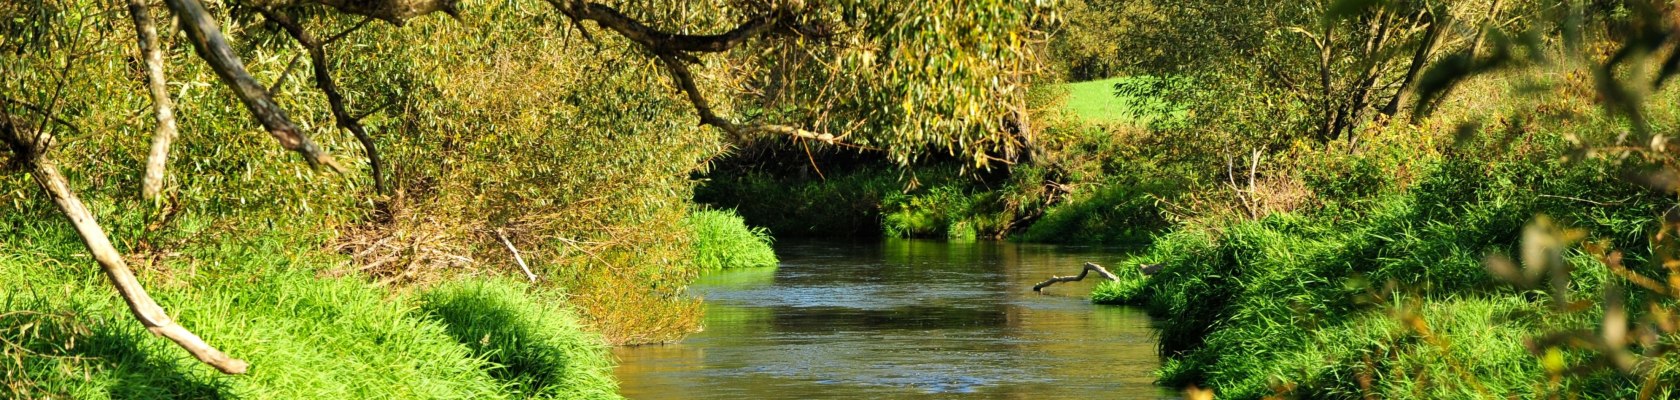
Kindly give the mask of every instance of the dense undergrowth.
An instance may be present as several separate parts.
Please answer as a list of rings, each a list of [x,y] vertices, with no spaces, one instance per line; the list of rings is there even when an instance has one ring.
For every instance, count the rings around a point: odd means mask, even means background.
[[[1275,395],[1305,398],[1441,398],[1546,397],[1566,392],[1590,398],[1670,397],[1680,374],[1674,363],[1657,359],[1643,375],[1585,367],[1580,374],[1564,373],[1573,365],[1591,365],[1603,355],[1585,348],[1553,348],[1545,357],[1535,354],[1534,340],[1551,332],[1598,331],[1607,303],[1596,299],[1615,278],[1605,263],[1576,248],[1561,253],[1574,270],[1564,281],[1575,298],[1558,300],[1548,290],[1519,288],[1489,272],[1490,259],[1521,253],[1527,260],[1549,233],[1569,227],[1585,233],[1585,241],[1621,251],[1630,269],[1649,276],[1664,276],[1651,240],[1672,200],[1626,177],[1639,174],[1644,164],[1622,158],[1580,156],[1582,144],[1608,140],[1626,122],[1610,116],[1588,115],[1566,120],[1512,118],[1465,133],[1465,128],[1445,129],[1478,116],[1453,112],[1421,126],[1374,127],[1363,132],[1363,148],[1351,152],[1345,144],[1297,146],[1263,162],[1257,186],[1244,186],[1245,176],[1201,194],[1224,207],[1190,204],[1198,213],[1181,216],[1173,229],[1121,264],[1162,263],[1166,269],[1148,278],[1128,268],[1122,281],[1100,285],[1092,295],[1095,303],[1140,305],[1160,319],[1161,383],[1173,387],[1202,386],[1229,398],[1257,398]],[[1535,101],[1508,101],[1492,112],[1557,109],[1591,110],[1588,100],[1561,94]],[[1651,116],[1661,121],[1674,116],[1670,94],[1653,101]],[[1488,96],[1502,92],[1505,80],[1491,79],[1469,89]],[[1650,310],[1660,310],[1661,298],[1635,294],[1629,302],[1657,301]],[[1584,300],[1574,311],[1558,311],[1559,303]]]

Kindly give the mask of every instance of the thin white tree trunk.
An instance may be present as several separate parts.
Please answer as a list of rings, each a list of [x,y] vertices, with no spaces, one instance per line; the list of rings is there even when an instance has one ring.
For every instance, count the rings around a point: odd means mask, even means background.
[[[141,57],[144,61],[149,90],[153,102],[157,125],[153,135],[142,184],[142,197],[148,201],[156,200],[161,193],[170,145],[179,133],[173,109],[173,102],[169,95],[156,26],[149,13],[145,0],[129,0],[128,9],[135,25]]]

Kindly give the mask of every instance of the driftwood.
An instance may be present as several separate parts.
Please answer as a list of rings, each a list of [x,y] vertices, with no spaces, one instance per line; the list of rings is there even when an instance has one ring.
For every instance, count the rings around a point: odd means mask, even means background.
[[[91,254],[115,287],[135,317],[152,333],[167,338],[186,350],[196,358],[228,374],[243,374],[249,366],[245,361],[227,356],[187,329],[175,323],[161,307],[148,295],[122,257],[112,244],[89,210],[68,186],[68,182],[51,158],[46,155],[48,145],[52,142],[52,135],[38,129],[33,135],[25,135],[19,123],[3,109],[0,109],[0,140],[12,153],[14,166],[20,166],[29,171],[34,179],[74,227]]]
[[[1160,263],[1154,264],[1141,264],[1137,267],[1141,273],[1146,276],[1150,276],[1154,275],[1158,273],[1164,268],[1164,264]]]
[[[1039,283],[1033,287],[1033,291],[1038,292],[1047,287],[1056,283],[1078,281],[1083,280],[1090,272],[1095,271],[1103,277],[1113,281],[1118,281],[1119,278],[1101,266],[1087,261],[1077,276],[1053,276],[1047,280]]]

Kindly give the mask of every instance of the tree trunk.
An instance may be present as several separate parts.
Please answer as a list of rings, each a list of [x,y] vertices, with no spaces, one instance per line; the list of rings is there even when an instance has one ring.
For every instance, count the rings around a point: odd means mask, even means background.
[[[1437,50],[1441,41],[1443,28],[1450,23],[1447,19],[1437,14],[1432,10],[1426,16],[1429,20],[1422,39],[1415,51],[1408,66],[1407,72],[1395,94],[1380,112],[1385,116],[1392,117],[1398,113],[1401,106],[1410,102],[1415,90],[1415,83],[1424,68]]]
[[[157,125],[153,135],[142,184],[142,198],[149,201],[155,201],[161,192],[170,145],[179,133],[174,115],[173,104],[168,92],[166,78],[163,68],[163,60],[155,25],[149,13],[145,0],[129,0],[128,9],[135,25],[142,60],[144,61],[149,91],[152,98]]]

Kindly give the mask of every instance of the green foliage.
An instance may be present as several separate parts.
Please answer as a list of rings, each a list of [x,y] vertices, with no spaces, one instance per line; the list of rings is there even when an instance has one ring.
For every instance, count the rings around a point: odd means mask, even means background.
[[[33,240],[10,240],[1,245],[0,269],[8,271],[0,281],[0,340],[0,361],[8,366],[0,377],[0,393],[23,398],[181,398],[238,397],[261,398],[508,398],[512,395],[486,371],[492,368],[449,336],[446,325],[413,316],[404,298],[365,283],[358,277],[326,278],[317,276],[343,260],[339,257],[296,250],[318,248],[304,231],[249,229],[228,237],[192,242],[176,257],[160,258],[157,264],[141,264],[143,283],[176,320],[228,353],[252,362],[251,372],[241,376],[226,376],[180,353],[177,347],[146,332],[85,258],[74,255],[83,251],[75,241],[56,239],[69,234],[69,227],[55,220],[33,221],[14,219],[4,223],[32,233]]]
[[[694,201],[716,207],[736,210],[748,225],[765,227],[776,237],[828,236],[833,237],[875,237],[881,233],[880,206],[885,196],[902,190],[903,183],[899,181],[899,175],[889,167],[867,167],[846,171],[830,171],[826,179],[811,179],[803,177],[778,177],[768,173],[749,171],[715,171],[704,184],[696,189]]]
[[[1146,242],[1151,235],[1171,226],[1150,194],[1171,190],[1159,185],[1163,182],[1151,182],[1152,186],[1105,185],[1087,194],[1076,195],[1059,205],[1050,208],[1044,217],[1033,224],[1015,239],[1031,242],[1052,243],[1115,244],[1132,244]]]
[[[1062,3],[1061,12],[1062,16],[1050,39],[1049,46],[1050,57],[1061,76],[1070,81],[1084,81],[1104,79],[1120,75],[1127,62],[1127,56],[1121,52],[1120,44],[1124,36],[1137,27],[1128,26],[1136,20],[1127,18],[1126,2],[1103,0],[1067,0]]]
[[[612,358],[599,334],[585,331],[557,298],[540,298],[523,284],[500,280],[464,280],[449,283],[427,290],[419,296],[419,312],[443,323],[450,336],[471,350],[472,354],[496,365],[489,370],[490,375],[507,383],[514,395],[525,398],[606,399],[619,398],[612,372]]]
[[[813,121],[851,143],[884,149],[891,161],[904,166],[934,154],[949,154],[966,166],[985,166],[995,157],[1012,160],[1030,145],[1030,136],[1007,133],[1024,122],[1028,89],[1041,68],[1035,42],[1043,39],[1039,30],[1053,22],[1058,1],[1006,0],[954,1],[872,1],[800,2],[808,20],[834,23],[836,37],[823,40],[840,46],[803,46],[805,40],[769,40],[746,67],[756,85],[746,91],[758,106],[750,110],[771,121]],[[789,71],[803,72],[789,77]]]
[[[1509,344],[1546,330],[1578,327],[1592,315],[1552,315],[1525,293],[1502,288],[1481,265],[1485,254],[1510,252],[1530,215],[1544,214],[1568,220],[1614,242],[1636,247],[1659,203],[1633,186],[1585,167],[1544,161],[1564,150],[1561,146],[1531,148],[1539,154],[1514,153],[1492,158],[1455,154],[1444,158],[1409,190],[1381,191],[1361,209],[1331,208],[1308,214],[1275,214],[1260,220],[1225,224],[1213,233],[1184,228],[1159,237],[1146,251],[1126,263],[1164,263],[1167,267],[1158,275],[1104,284],[1093,293],[1094,302],[1143,305],[1163,320],[1160,347],[1171,360],[1162,371],[1162,382],[1170,386],[1202,384],[1232,398],[1257,398],[1281,390],[1303,397],[1359,395],[1453,397],[1490,393],[1539,395],[1533,383],[1543,375],[1525,348]],[[1626,386],[1592,376],[1563,381],[1569,390],[1592,390],[1595,396],[1617,397]],[[1640,200],[1615,207],[1580,208],[1575,202],[1535,194],[1568,193],[1589,198],[1624,198]],[[1608,278],[1604,268],[1578,268],[1573,280],[1577,290],[1592,291]]]
[[[913,194],[892,194],[883,199],[883,232],[888,237],[902,238],[921,237],[947,238],[963,240],[973,240],[975,236],[974,228],[971,223],[964,220],[973,212],[973,199],[960,188],[952,186],[938,186]]]
[[[771,246],[772,239],[767,230],[761,227],[748,227],[743,219],[732,210],[697,210],[684,219],[684,224],[694,237],[693,247],[696,254],[693,258],[701,271],[713,271],[738,268],[774,267],[778,265],[778,260]]]

